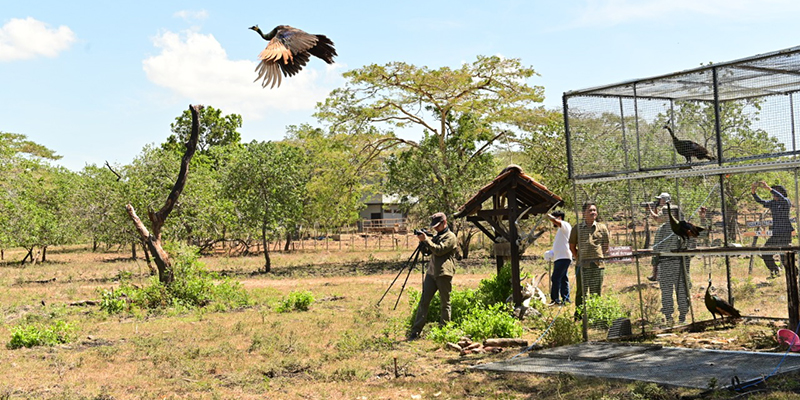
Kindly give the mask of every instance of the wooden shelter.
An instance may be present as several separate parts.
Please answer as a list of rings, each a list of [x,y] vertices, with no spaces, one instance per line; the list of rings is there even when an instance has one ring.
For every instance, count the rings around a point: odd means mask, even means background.
[[[509,165],[491,182],[485,186],[461,207],[454,217],[459,218],[465,217],[493,241],[497,250],[501,243],[508,245],[510,250],[507,255],[511,260],[513,298],[515,305],[519,306],[522,302],[519,261],[520,257],[519,245],[521,240],[517,225],[519,220],[546,213],[554,206],[562,202],[561,198],[523,172],[520,166],[514,165]],[[496,251],[497,271],[503,266],[504,256]]]

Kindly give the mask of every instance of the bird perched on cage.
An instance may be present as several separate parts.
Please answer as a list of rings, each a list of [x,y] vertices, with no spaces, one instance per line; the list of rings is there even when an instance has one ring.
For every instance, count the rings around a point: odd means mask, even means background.
[[[687,241],[691,237],[698,237],[700,233],[706,230],[706,228],[700,227],[693,224],[684,220],[679,220],[673,215],[671,207],[671,202],[666,202],[667,206],[671,230],[678,236]]]
[[[706,307],[716,322],[716,314],[719,314],[721,318],[728,316],[736,318],[740,318],[741,314],[739,311],[726,301],[710,293],[712,282],[711,275],[709,272],[708,286],[705,295],[705,303]]]
[[[687,165],[691,163],[691,158],[694,157],[698,159],[715,160],[716,158],[703,146],[695,142],[688,140],[682,140],[677,138],[669,125],[664,125],[664,129],[668,130],[673,142],[676,152],[680,155],[686,158]]]
[[[337,55],[333,42],[324,35],[307,33],[299,29],[286,25],[279,25],[267,34],[263,33],[257,25],[248,28],[259,34],[268,44],[264,50],[258,55],[260,62],[255,69],[258,73],[257,81],[263,77],[262,87],[266,87],[271,84],[270,88],[279,87],[283,76],[290,77],[298,73],[306,64],[312,55],[321,59],[329,64],[333,63],[333,57]]]

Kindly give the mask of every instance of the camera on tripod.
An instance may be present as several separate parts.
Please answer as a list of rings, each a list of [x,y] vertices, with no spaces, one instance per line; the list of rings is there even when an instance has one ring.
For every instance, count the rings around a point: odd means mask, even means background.
[[[425,228],[421,228],[421,229],[413,229],[414,235],[418,235],[425,234],[429,236],[432,234]]]

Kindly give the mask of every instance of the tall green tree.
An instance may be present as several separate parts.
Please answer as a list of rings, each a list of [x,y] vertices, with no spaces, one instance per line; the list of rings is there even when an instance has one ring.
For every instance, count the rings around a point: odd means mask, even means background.
[[[379,154],[391,149],[395,152],[388,159],[388,177],[386,189],[402,196],[420,216],[437,211],[453,212],[498,171],[490,171],[492,146],[500,139],[515,132],[531,131],[548,117],[542,106],[533,106],[543,101],[543,87],[529,86],[527,80],[537,74],[532,68],[523,66],[518,59],[479,56],[473,63],[466,63],[456,69],[445,67],[434,69],[397,62],[380,65],[371,65],[344,73],[349,82],[342,88],[334,90],[326,101],[318,107],[317,118],[329,122],[333,132],[361,133],[378,126],[386,135],[373,141],[364,149]],[[418,130],[423,134],[420,141],[401,138],[394,129]],[[467,230],[461,241],[461,250],[466,252],[471,234]],[[458,232],[464,221],[453,221],[453,229]]]
[[[307,178],[303,153],[297,148],[285,143],[261,142],[254,141],[244,146],[240,154],[234,157],[225,174],[225,189],[234,206],[239,219],[239,223],[251,231],[258,231],[263,244],[265,261],[265,272],[271,271],[271,262],[267,243],[270,233],[283,232],[289,235],[296,232],[298,223],[302,218]]]

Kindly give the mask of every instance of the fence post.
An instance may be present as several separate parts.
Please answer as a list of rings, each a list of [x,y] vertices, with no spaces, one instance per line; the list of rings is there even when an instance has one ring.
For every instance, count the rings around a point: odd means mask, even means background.
[[[795,252],[788,251],[785,255],[787,263],[785,270],[785,276],[787,284],[788,314],[789,312],[789,329],[795,330],[800,322],[800,292],[798,292],[798,271],[796,261]]]

